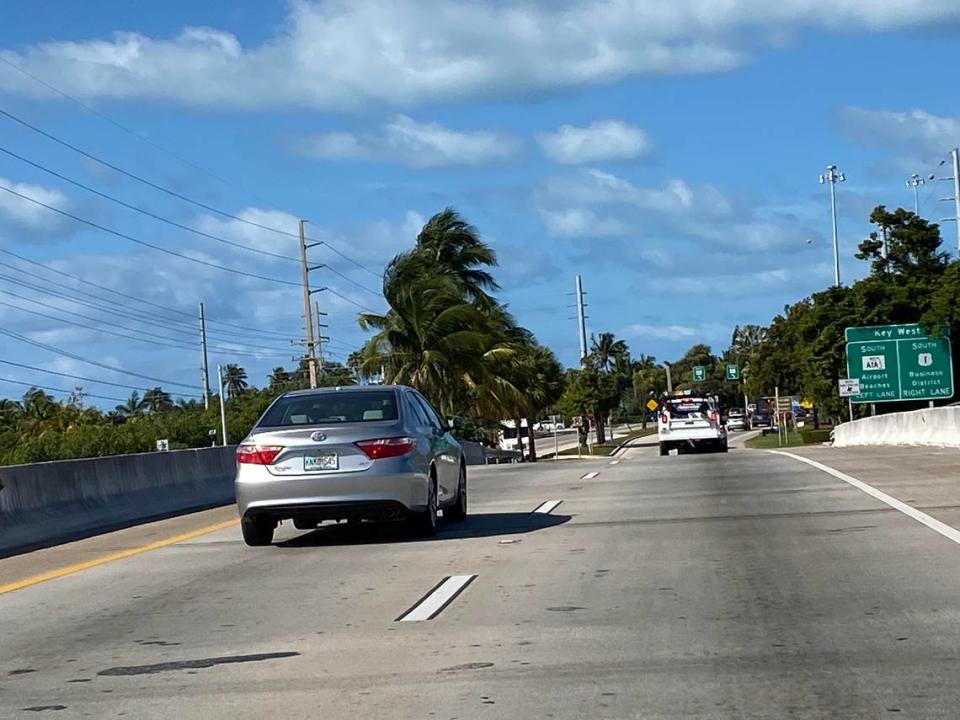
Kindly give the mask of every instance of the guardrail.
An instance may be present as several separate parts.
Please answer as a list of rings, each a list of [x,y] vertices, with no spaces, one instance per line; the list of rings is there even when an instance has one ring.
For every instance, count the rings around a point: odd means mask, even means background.
[[[960,447],[960,407],[949,406],[873,416],[841,424],[836,427],[833,434],[833,446],[838,447],[880,445],[907,445],[953,447]]]
[[[126,455],[0,467],[0,557],[31,549],[125,527],[144,521],[234,502],[235,446]]]

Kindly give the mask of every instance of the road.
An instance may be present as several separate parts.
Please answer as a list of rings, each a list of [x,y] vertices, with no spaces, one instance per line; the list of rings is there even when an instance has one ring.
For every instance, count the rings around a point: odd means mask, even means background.
[[[445,525],[436,540],[412,541],[396,529],[329,527],[308,533],[284,527],[274,548],[243,547],[236,525],[204,532],[232,519],[230,508],[207,511],[0,561],[0,717],[80,718],[559,718],[956,718],[960,697],[956,676],[960,655],[960,547],[948,531],[960,525],[955,451],[809,448],[784,455],[733,447],[729,454],[657,457],[653,447],[639,446],[617,459],[481,467],[471,470],[471,517],[464,525]],[[15,581],[50,570],[62,576],[21,587]],[[904,501],[905,512],[863,489]],[[801,461],[801,455],[840,471],[837,475]]]

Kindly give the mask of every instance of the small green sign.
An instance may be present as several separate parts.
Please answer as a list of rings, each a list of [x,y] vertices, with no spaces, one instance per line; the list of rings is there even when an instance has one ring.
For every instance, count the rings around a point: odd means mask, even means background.
[[[929,338],[918,324],[895,325],[849,328],[845,329],[848,378],[855,378],[860,380],[860,394],[850,399],[855,403],[891,402],[895,401],[945,399],[954,395],[951,344],[948,336]]]
[[[703,382],[706,378],[706,370],[704,366],[693,366],[693,382]]]
[[[727,380],[734,381],[739,380],[740,375],[738,365],[733,363],[728,363],[726,366],[725,376]]]

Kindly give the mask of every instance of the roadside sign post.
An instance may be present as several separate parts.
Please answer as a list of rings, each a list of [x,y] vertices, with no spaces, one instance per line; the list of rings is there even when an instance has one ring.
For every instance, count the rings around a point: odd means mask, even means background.
[[[781,436],[781,423],[779,419],[779,408],[780,404],[779,391],[778,385],[775,389],[775,409],[774,420],[777,424],[778,436],[778,445],[782,447],[783,443]]]
[[[954,397],[953,366],[950,338],[945,335],[937,337],[929,337],[917,323],[896,325],[845,328],[847,376],[860,381],[860,390],[856,396],[849,396],[851,403],[874,405],[879,402],[946,399]]]
[[[848,401],[848,406],[850,421],[853,421],[853,407],[852,398],[860,395],[860,382],[859,378],[842,378],[838,380],[839,394],[841,398],[846,397]]]
[[[555,446],[554,460],[557,461],[559,458],[558,429],[558,415],[551,415],[551,421],[553,425],[553,432],[554,436]]]
[[[706,377],[706,368],[703,366],[693,366],[693,382],[701,382],[705,381]]]

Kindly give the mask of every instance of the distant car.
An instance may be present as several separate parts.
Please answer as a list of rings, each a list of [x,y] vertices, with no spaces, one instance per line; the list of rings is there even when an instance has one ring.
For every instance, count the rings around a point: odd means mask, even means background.
[[[735,408],[731,408],[728,413],[726,425],[727,430],[744,430],[748,429],[748,425],[746,417],[742,409]]]
[[[565,424],[561,421],[554,422],[550,420],[545,420],[538,423],[534,426],[534,430],[541,432],[552,432],[555,430],[561,430],[565,429]]]
[[[713,399],[685,396],[666,399],[660,409],[658,428],[659,451],[661,456],[668,455],[671,449],[677,449],[679,454],[691,450],[709,449],[719,452],[727,452],[728,446],[726,429],[721,422],[718,409]]]
[[[431,536],[436,530],[438,510],[443,509],[444,519],[463,520],[467,513],[466,463],[462,445],[454,439],[430,404],[412,388],[400,386],[364,386],[289,392],[275,399],[237,449],[236,495],[243,537],[248,546],[269,545],[279,521],[290,518],[297,529],[312,529],[325,520],[408,520],[417,533]]]
[[[773,427],[773,423],[772,416],[769,412],[756,410],[753,413],[750,420],[752,428],[769,427]]]

